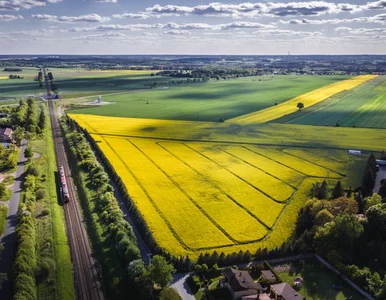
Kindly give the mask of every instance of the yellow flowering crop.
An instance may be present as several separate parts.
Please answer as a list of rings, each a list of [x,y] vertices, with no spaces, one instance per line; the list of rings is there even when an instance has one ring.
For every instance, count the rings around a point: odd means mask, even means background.
[[[0,76],[0,80],[6,80],[10,78],[7,76]]]
[[[241,124],[248,124],[265,123],[295,112],[298,110],[297,105],[299,102],[303,103],[305,108],[312,106],[332,96],[345,90],[349,90],[369,80],[376,78],[376,75],[362,75],[364,76],[359,76],[346,80],[337,82],[332,84],[312,91],[282,103],[278,105],[255,112],[237,117],[227,121],[229,122]]]

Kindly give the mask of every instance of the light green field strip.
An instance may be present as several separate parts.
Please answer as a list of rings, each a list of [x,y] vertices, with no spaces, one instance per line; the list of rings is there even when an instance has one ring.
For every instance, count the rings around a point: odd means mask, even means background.
[[[251,151],[245,148],[238,146],[226,146],[225,151],[241,159],[247,163],[260,169],[267,173],[272,175],[278,178],[284,182],[295,187],[300,184],[303,179],[306,176],[279,163]]]
[[[204,155],[220,166],[226,169],[248,183],[255,187],[275,200],[281,202],[285,202],[290,198],[294,191],[294,189],[280,180],[262,171],[225,152],[223,152],[224,146],[204,145],[193,143],[188,145],[189,147]]]
[[[193,150],[182,144],[176,143],[161,143],[159,144],[194,170],[206,177],[208,181],[215,185],[235,201],[247,209],[270,227],[274,224],[283,207],[283,205],[273,201],[257,190],[239,178],[235,176],[225,169]],[[248,225],[244,220],[240,226],[245,226],[245,230],[251,227],[252,223]],[[235,215],[232,217],[241,220],[240,216]],[[269,213],[267,213],[266,209],[269,209]]]
[[[180,242],[176,237],[174,231],[173,233],[165,221],[161,216],[152,203],[118,156],[114,152],[106,141],[98,135],[92,135],[93,139],[98,142],[98,145],[104,154],[109,160],[116,173],[119,175],[129,194],[131,200],[134,204],[145,221],[147,227],[151,233],[157,244],[162,246],[165,251],[171,253],[180,253],[180,255],[186,255],[187,253]]]
[[[305,150],[293,149],[284,149],[283,151],[286,153],[296,156],[296,157],[312,163],[344,175],[347,171],[347,162],[345,163],[341,163],[327,159],[327,158],[319,156],[314,153]]]
[[[306,161],[302,159],[285,153],[274,148],[263,148],[251,146],[247,146],[246,148],[252,151],[262,155],[278,162],[284,165],[294,169],[308,176],[317,177],[323,178],[328,176],[331,178],[341,178],[342,176],[336,173]]]
[[[203,176],[192,169],[165,150],[153,142],[149,141],[131,140],[135,145],[164,172],[166,173],[168,178],[186,194],[208,217],[228,234],[237,242],[243,242],[261,239],[268,231],[253,217],[229,198]],[[244,220],[240,225],[240,219]]]
[[[134,146],[130,142],[119,139],[106,139],[110,145],[124,160],[126,165],[132,172],[147,194],[157,206],[162,213],[164,217],[171,225],[174,230],[184,243],[190,248],[200,248],[213,247],[231,243],[227,237],[193,204],[170,180],[166,175],[162,172],[150,161]],[[151,218],[151,216],[146,217]]]

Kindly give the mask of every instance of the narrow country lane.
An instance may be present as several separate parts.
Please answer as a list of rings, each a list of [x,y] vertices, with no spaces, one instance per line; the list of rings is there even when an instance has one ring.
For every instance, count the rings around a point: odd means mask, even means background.
[[[189,277],[189,273],[178,273],[173,276],[173,280],[170,286],[177,291],[183,300],[195,300],[195,298],[188,285],[187,281]]]
[[[3,285],[3,287],[0,291],[0,299],[5,300],[11,299],[12,293],[11,271],[16,249],[16,242],[17,238],[16,231],[17,219],[17,215],[20,199],[22,186],[24,178],[24,168],[27,160],[24,155],[24,152],[27,146],[27,141],[23,139],[17,168],[15,178],[12,194],[9,204],[8,213],[5,230],[1,238],[1,243],[3,244],[4,248],[0,256],[0,273],[7,273],[8,279]]]

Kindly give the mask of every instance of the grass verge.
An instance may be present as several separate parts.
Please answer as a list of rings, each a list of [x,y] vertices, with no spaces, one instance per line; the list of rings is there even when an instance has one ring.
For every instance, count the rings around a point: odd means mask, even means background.
[[[0,236],[2,235],[5,229],[6,224],[6,220],[8,211],[8,208],[6,206],[0,205]]]

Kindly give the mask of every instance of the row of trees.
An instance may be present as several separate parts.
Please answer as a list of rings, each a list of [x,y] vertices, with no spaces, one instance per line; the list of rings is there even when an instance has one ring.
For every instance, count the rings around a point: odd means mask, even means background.
[[[365,168],[363,177],[362,182],[362,192],[365,197],[367,196],[371,196],[373,192],[373,190],[375,186],[377,173],[376,164],[376,159],[373,153],[371,155],[368,160]]]
[[[26,176],[23,188],[24,193],[21,205],[18,212],[17,241],[17,248],[16,257],[13,268],[14,280],[14,299],[37,299],[36,280],[43,280],[48,277],[51,269],[50,265],[44,260],[38,262],[38,255],[36,245],[37,240],[34,216],[36,202],[42,200],[45,196],[45,175],[41,176],[36,166],[30,164],[26,172]]]
[[[243,77],[252,76],[262,75],[263,71],[261,69],[251,68],[234,68],[212,67],[206,67],[204,68],[199,68],[191,70],[180,70],[162,71],[157,73],[156,75],[168,76],[172,77],[183,78],[200,78],[213,79],[217,80]]]
[[[205,83],[208,82],[209,79],[208,78],[204,78],[198,79],[200,78],[194,78],[194,79],[174,80],[155,81],[150,83],[145,84],[143,85],[147,88],[153,88],[167,86],[177,86],[191,84]]]
[[[14,74],[10,74],[9,77],[9,79],[24,79],[24,77],[22,77],[19,75]]]

